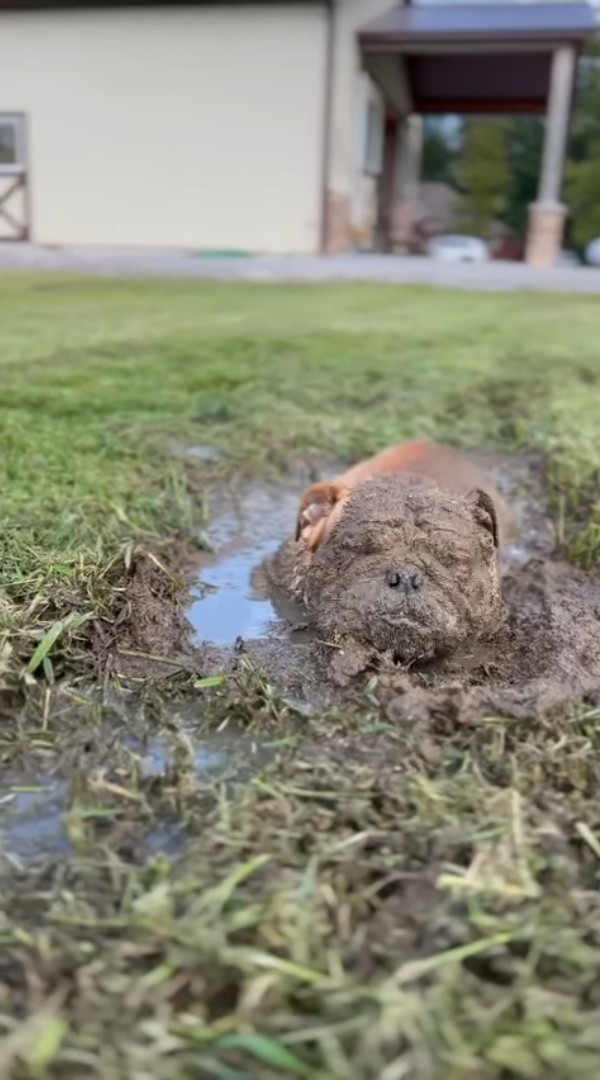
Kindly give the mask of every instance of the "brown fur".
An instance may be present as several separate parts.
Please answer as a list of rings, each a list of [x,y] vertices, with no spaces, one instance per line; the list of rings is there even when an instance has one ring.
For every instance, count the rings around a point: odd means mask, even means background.
[[[454,448],[424,440],[414,440],[397,445],[355,465],[334,480],[315,483],[306,490],[301,499],[296,526],[296,540],[302,535],[308,546],[314,549],[322,542],[340,519],[342,507],[352,489],[367,480],[385,475],[408,474],[425,477],[434,481],[442,490],[465,494],[479,487],[491,497],[496,508],[500,545],[511,530],[511,515],[504,501],[478,468]]]
[[[506,506],[478,469],[454,449],[424,442],[414,442],[395,447],[354,467],[335,480],[312,485],[302,497],[293,547],[291,593],[304,604],[314,628],[326,639],[346,638],[381,652],[392,652],[397,660],[407,663],[447,655],[491,637],[504,619],[497,549],[511,522]]]

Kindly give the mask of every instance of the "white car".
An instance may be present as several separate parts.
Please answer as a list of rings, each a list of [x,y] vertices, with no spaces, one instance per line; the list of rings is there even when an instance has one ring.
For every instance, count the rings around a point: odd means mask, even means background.
[[[487,262],[490,258],[488,248],[484,241],[476,237],[457,235],[444,235],[433,238],[428,244],[427,253],[431,258],[448,263],[476,263]]]
[[[585,260],[587,264],[593,267],[597,267],[600,266],[600,238],[594,238],[587,246],[585,250]]]

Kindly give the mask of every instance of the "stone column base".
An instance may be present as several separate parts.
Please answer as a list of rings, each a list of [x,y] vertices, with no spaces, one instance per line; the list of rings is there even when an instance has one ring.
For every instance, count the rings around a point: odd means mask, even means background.
[[[529,221],[525,257],[525,261],[530,265],[542,268],[553,267],[561,250],[566,212],[566,208],[563,204],[556,202],[538,202],[531,205],[529,209]]]
[[[325,253],[331,254],[344,253],[352,248],[352,235],[350,215],[350,199],[347,195],[328,190],[326,194],[326,234],[324,238],[324,245]]]
[[[415,216],[415,209],[413,203],[406,199],[396,199],[393,209],[391,232],[392,250],[403,254],[410,252],[414,237]]]

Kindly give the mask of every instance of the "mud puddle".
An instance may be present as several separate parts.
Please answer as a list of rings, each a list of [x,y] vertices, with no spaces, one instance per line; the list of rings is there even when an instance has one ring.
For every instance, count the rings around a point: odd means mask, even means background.
[[[206,536],[213,553],[204,561],[187,615],[194,631],[194,645],[209,643],[229,649],[240,642],[265,641],[295,643],[309,640],[306,631],[300,636],[292,627],[303,629],[303,612],[286,597],[268,590],[260,566],[293,531],[299,496],[304,485],[292,482],[289,487],[264,484],[248,485],[235,496],[215,502]],[[547,556],[555,546],[554,534],[545,512],[545,495],[539,478],[540,462],[535,456],[521,458],[481,453],[472,457],[491,477],[514,511],[517,526],[516,535],[503,554],[505,569],[524,564],[533,558]],[[340,471],[334,467],[329,475]]]
[[[94,776],[88,776],[82,785],[80,777],[69,775],[57,764],[56,771],[51,767],[12,769],[4,774],[0,799],[0,875],[31,860],[68,855],[75,845],[82,823],[112,819],[113,814],[96,794]],[[183,768],[199,782],[241,783],[260,771],[274,756],[277,744],[258,741],[242,732],[210,733],[199,739],[193,728],[182,727],[172,736],[159,734],[149,737],[125,733],[116,742],[113,736],[110,756],[117,759],[121,767],[98,769],[99,784],[97,790],[101,793],[107,783],[126,789],[122,778],[123,764],[135,775],[140,785],[154,781],[167,781]],[[181,823],[161,818],[151,823],[138,840],[140,854],[145,855],[161,852],[176,854],[187,842]]]
[[[69,846],[64,821],[67,805],[66,784],[59,778],[27,773],[4,776],[0,803],[0,861],[13,865],[23,860],[47,854],[65,854]]]
[[[369,672],[371,704],[379,702],[392,723],[425,723],[436,732],[485,712],[528,717],[569,701],[600,698],[600,582],[557,557],[554,532],[548,514],[542,461],[536,456],[478,455],[475,460],[488,471],[516,514],[516,535],[504,552],[504,584],[509,612],[506,634],[483,655],[461,658],[454,665],[418,672],[381,667]],[[235,672],[241,654],[246,654],[262,675],[298,713],[332,702],[349,702],[364,683],[336,683],[332,676],[331,653],[312,640],[302,623],[303,613],[283,597],[270,592],[261,563],[289,536],[294,524],[298,496],[307,479],[302,476],[285,485],[251,484],[212,505],[208,539],[213,552],[203,557],[187,614],[194,635],[184,661],[192,656],[196,671],[203,675]],[[241,731],[204,735],[197,698],[194,713],[169,721],[168,707],[158,732],[149,738],[141,717],[130,716],[111,737],[114,745],[103,752],[109,775],[114,760],[135,759],[142,782],[167,779],[184,755],[187,769],[201,781],[249,778],[269,761],[274,751]],[[98,807],[73,792],[73,777],[82,768],[77,758],[73,769],[64,757],[54,773],[46,764],[5,775],[0,796],[0,864],[69,851],[80,817],[94,814]],[[133,606],[134,621],[144,636],[133,644],[152,653],[175,654],[169,621],[153,617],[169,609],[163,594],[155,593],[152,607],[145,609],[151,592],[142,579]],[[181,822],[155,819],[144,823],[140,845],[146,851],[175,851],[187,841]],[[158,647],[155,628],[167,627]]]
[[[502,555],[507,621],[505,632],[480,654],[462,657],[421,672],[400,670],[377,672],[383,705],[394,698],[394,720],[448,710],[466,718],[483,709],[528,716],[571,700],[594,696],[600,687],[600,581],[560,559],[549,514],[543,460],[539,454],[507,455],[476,453],[472,459],[488,473],[509,504],[514,515],[515,533]],[[302,613],[282,605],[281,598],[269,593],[259,565],[292,531],[301,483],[287,486],[249,485],[235,498],[215,504],[209,536],[214,554],[205,562],[188,616],[194,627],[196,646],[218,646],[218,661],[225,666],[239,650],[249,653],[259,664],[269,680],[308,705],[319,705],[351,693],[352,679],[364,669],[354,671],[348,680],[344,671],[336,688],[335,657],[330,667],[326,654],[317,654],[307,632],[301,628]]]
[[[279,545],[275,543],[267,543],[243,550],[234,550],[203,570],[200,584],[194,591],[195,598],[188,612],[188,617],[194,628],[196,641],[209,641],[220,646],[233,646],[238,639],[252,639],[265,637],[282,632],[276,612],[270,599],[261,594],[253,583],[252,576],[257,562],[273,553]]]
[[[502,555],[503,571],[508,573],[536,558],[547,558],[551,556],[556,546],[555,530],[548,516],[548,500],[544,478],[544,462],[541,454],[504,455],[480,452],[471,456],[473,460],[492,480],[497,489],[506,500],[514,515],[515,532],[506,545]]]
[[[192,591],[192,602],[186,614],[193,628],[195,644],[208,642],[218,646],[233,647],[236,643],[257,640],[287,641],[291,645],[298,642],[298,628],[302,628],[303,613],[283,595],[268,594],[261,570],[261,562],[276,551],[293,530],[301,486],[293,484],[289,490],[282,485],[251,485],[241,493],[215,505],[206,535],[214,554],[206,559],[200,573],[198,582]]]
[[[214,553],[206,556],[191,595],[191,605],[186,615],[193,628],[191,648],[208,642],[215,647],[215,670],[221,670],[221,662],[236,655],[239,642],[255,643],[257,657],[274,667],[276,650],[281,649],[283,678],[291,677],[287,692],[292,701],[294,688],[291,676],[295,648],[302,648],[303,632],[293,630],[295,612],[292,605],[268,595],[257,568],[279,545],[292,528],[300,484],[290,490],[274,485],[251,486],[240,498],[233,495],[211,509],[210,526],[205,537]],[[144,719],[117,702],[118,718],[107,733],[107,745],[100,756],[109,778],[115,775],[110,762],[130,766],[132,758],[141,781],[166,779],[181,763],[201,781],[244,781],[260,770],[273,757],[274,749],[239,731],[199,733],[203,718],[197,704],[187,710],[173,707],[172,717],[168,705],[161,718],[161,732],[151,737],[144,733]],[[73,767],[61,757],[54,773],[44,760],[37,769],[28,763],[4,774],[0,799],[0,874],[23,861],[68,854],[81,822],[93,819],[96,810],[93,797],[82,799],[73,789],[73,775],[82,767],[76,754]],[[161,819],[146,826],[139,842],[142,853],[175,852],[187,843],[182,826]],[[169,653],[169,628],[159,648],[150,636],[140,644],[149,651]],[[150,617],[142,626],[151,636],[158,623]],[[300,692],[294,707],[300,712],[305,702]],[[143,581],[139,586],[143,605],[148,592]],[[165,606],[159,596],[158,607]]]

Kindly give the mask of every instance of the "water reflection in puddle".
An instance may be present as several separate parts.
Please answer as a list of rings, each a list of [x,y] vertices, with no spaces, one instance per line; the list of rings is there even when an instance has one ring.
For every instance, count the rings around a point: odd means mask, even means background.
[[[222,646],[232,646],[239,637],[248,640],[286,634],[286,625],[279,617],[270,599],[254,586],[253,575],[264,559],[275,552],[281,543],[292,532],[299,492],[274,485],[261,485],[248,488],[246,492],[219,510],[212,520],[207,535],[215,554],[206,560],[187,615],[196,632],[197,640],[206,641]]]
[[[174,741],[159,736],[142,741],[133,736],[126,736],[125,744],[140,760],[142,774],[146,777],[157,777],[166,775],[172,767],[176,757],[183,755],[188,766],[193,768],[199,778],[210,779],[245,778],[267,763],[273,757],[273,745],[262,743],[244,733],[213,734],[201,741],[194,738],[193,732],[182,730]]]
[[[68,854],[71,848],[69,825],[70,798],[67,781],[54,773],[9,774],[4,778],[0,803],[0,875],[23,861]],[[183,752],[186,765],[194,770],[201,780],[243,781],[258,771],[272,759],[277,745],[260,743],[244,733],[215,734],[202,741],[194,740],[192,732],[181,731],[176,738],[159,737],[144,739],[128,734],[121,742],[139,761],[140,770],[144,778],[156,778],[168,775]],[[157,823],[145,833],[142,847],[148,852],[173,851],[184,841],[184,830],[180,824],[170,824],[163,821]],[[75,816],[103,817],[102,804],[92,806],[92,794],[87,809],[84,800],[74,808]]]
[[[26,784],[23,779],[11,786],[10,778],[3,781],[3,791],[0,797],[0,859],[14,857],[29,859],[49,853],[58,854],[68,852],[69,844],[64,824],[64,817],[67,807],[67,795],[65,782],[53,777]]]
[[[255,588],[252,575],[263,559],[274,551],[293,528],[298,492],[274,485],[250,486],[242,497],[221,505],[211,521],[207,539],[216,554],[207,556],[188,615],[200,640],[231,647],[238,638],[255,639],[289,635],[288,627],[265,594]],[[69,827],[70,793],[67,781],[47,772],[7,775],[0,798],[0,871],[20,860],[63,854],[70,850]],[[142,778],[167,776],[176,765],[194,769],[199,778],[242,781],[260,770],[272,757],[276,749],[256,742],[244,732],[228,732],[199,739],[194,737],[198,717],[188,716],[182,728],[152,739],[135,736],[135,716],[119,744],[136,757]],[[143,845],[146,851],[174,850],[184,842],[185,834],[181,825],[161,821],[153,825],[144,836]],[[74,812],[93,817],[99,808],[76,805]]]
[[[249,639],[264,637],[277,630],[278,620],[270,600],[257,593],[252,584],[252,572],[261,560],[275,551],[279,545],[277,541],[247,550],[235,551],[203,570],[200,589],[188,612],[188,616],[199,638],[223,646],[233,645],[238,637]]]

